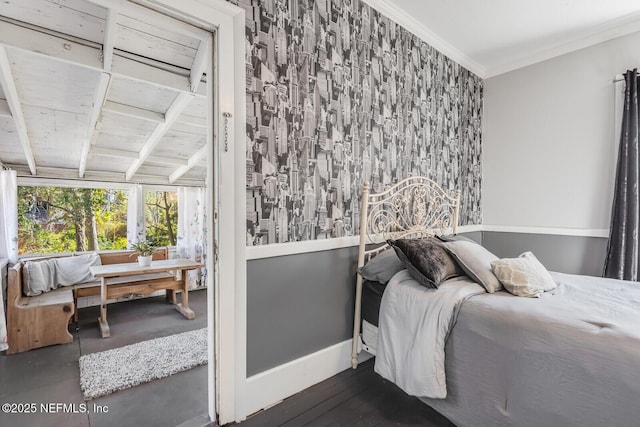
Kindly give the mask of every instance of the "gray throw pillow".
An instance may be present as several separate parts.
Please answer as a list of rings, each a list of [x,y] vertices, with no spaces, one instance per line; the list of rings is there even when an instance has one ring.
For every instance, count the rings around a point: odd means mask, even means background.
[[[385,284],[398,272],[406,268],[403,262],[399,259],[394,250],[386,250],[374,256],[365,266],[359,268],[358,271],[364,279]]]
[[[544,292],[552,290],[556,288],[556,284],[552,277],[546,269],[537,259],[532,252],[525,252],[517,258],[494,260],[491,265],[494,273],[504,286],[506,290],[516,296],[531,297],[537,297]]]
[[[480,284],[485,288],[487,292],[492,293],[502,289],[502,285],[491,269],[491,263],[499,258],[477,243],[465,240],[456,240],[458,241],[443,242],[442,245],[456,261],[462,269],[471,279]]]
[[[56,266],[56,282],[58,286],[70,286],[83,283],[91,282],[96,280],[90,272],[90,267],[101,265],[101,258],[96,252],[91,252],[80,255],[71,257],[62,257],[54,259]]]
[[[27,296],[36,296],[50,291],[56,288],[56,284],[55,280],[56,274],[56,270],[55,263],[53,259],[48,260],[34,261],[26,261],[23,265],[22,273],[23,279],[23,293]]]
[[[442,282],[449,278],[459,276],[463,273],[458,267],[454,261],[444,249],[441,242],[433,238],[424,238],[420,239],[398,239],[394,241],[390,240],[386,242],[392,246],[398,256],[403,262],[412,277],[425,287],[437,288]]]

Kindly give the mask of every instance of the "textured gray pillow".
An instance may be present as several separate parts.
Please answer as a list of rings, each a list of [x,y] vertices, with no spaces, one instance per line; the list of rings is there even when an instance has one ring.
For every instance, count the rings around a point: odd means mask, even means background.
[[[456,240],[458,241],[443,242],[442,245],[471,279],[480,284],[490,293],[500,290],[502,287],[501,283],[491,270],[491,263],[499,258],[479,244],[465,240]]]
[[[47,259],[49,260],[33,261],[26,261],[23,266],[22,272],[23,280],[23,293],[27,296],[36,296],[46,292],[48,292],[56,288],[55,275],[56,277],[56,267],[53,259]]]
[[[101,265],[101,259],[99,255],[93,252],[71,257],[63,257],[54,259],[56,266],[56,283],[60,286],[71,286],[77,284],[91,282],[96,280],[90,272],[90,267]]]
[[[399,259],[394,250],[390,250],[388,249],[374,256],[365,266],[361,267],[358,271],[364,279],[385,284],[398,272],[406,268],[403,262]]]
[[[556,288],[556,284],[552,277],[546,269],[537,259],[532,252],[525,252],[517,258],[495,260],[491,263],[493,271],[507,291],[517,296],[530,297],[537,297],[544,292],[552,290]]]
[[[451,277],[462,275],[462,271],[458,267],[454,261],[444,249],[441,242],[433,238],[423,238],[421,239],[399,239],[394,241],[390,240],[386,242],[393,247],[397,255],[403,262],[412,277],[425,287],[430,287],[437,288],[442,282]]]

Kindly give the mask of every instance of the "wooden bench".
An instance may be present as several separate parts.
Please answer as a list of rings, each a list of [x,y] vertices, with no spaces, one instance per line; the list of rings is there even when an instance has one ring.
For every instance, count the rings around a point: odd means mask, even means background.
[[[51,345],[69,343],[73,341],[73,337],[68,330],[68,325],[73,315],[77,321],[77,300],[81,297],[101,295],[100,282],[80,284],[73,286],[59,288],[37,296],[28,297],[23,295],[23,276],[22,272],[24,259],[8,269],[7,300],[7,327],[9,348],[6,354],[13,354]],[[156,278],[144,276],[128,278],[113,286],[118,288],[117,295],[135,294],[148,294],[158,289],[158,284],[167,281],[167,274]],[[98,253],[103,265],[112,264],[138,262],[132,251],[109,251]],[[154,260],[168,259],[168,248],[164,247],[157,250],[153,255]],[[167,299],[175,304],[176,299],[174,290],[167,290]],[[49,258],[37,258],[37,260],[44,260]]]
[[[22,289],[22,263],[20,262],[9,268],[8,275],[7,304],[7,319],[8,347],[7,354],[12,354],[46,346],[57,344],[69,343],[73,341],[73,337],[68,330],[68,324],[74,313],[75,307],[73,299],[73,290],[69,288],[61,288],[37,296],[29,297],[23,296]]]

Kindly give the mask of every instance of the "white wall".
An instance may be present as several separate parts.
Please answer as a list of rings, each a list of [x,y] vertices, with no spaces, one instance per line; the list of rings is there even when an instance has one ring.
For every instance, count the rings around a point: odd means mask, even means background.
[[[484,90],[483,143],[483,221],[485,225],[508,226],[571,228],[608,231],[619,136],[615,135],[614,116],[614,77],[629,68],[640,67],[640,33],[635,33],[485,80]]]

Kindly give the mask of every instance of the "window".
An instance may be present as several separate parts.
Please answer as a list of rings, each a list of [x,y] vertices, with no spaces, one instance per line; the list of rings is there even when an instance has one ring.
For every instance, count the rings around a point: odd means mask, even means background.
[[[20,254],[39,254],[94,250],[124,249],[127,245],[127,192],[122,190],[82,188],[19,186],[18,191],[18,240]]]
[[[129,191],[114,189],[78,188],[31,186],[18,186],[18,241],[20,254],[43,254],[81,251],[126,249],[128,245],[127,238],[127,208]],[[158,246],[175,246],[177,239],[178,198],[176,192],[145,190],[144,194],[146,239]]]
[[[176,192],[164,191],[145,191],[145,209],[146,239],[157,246],[175,246],[177,239],[178,198]]]

